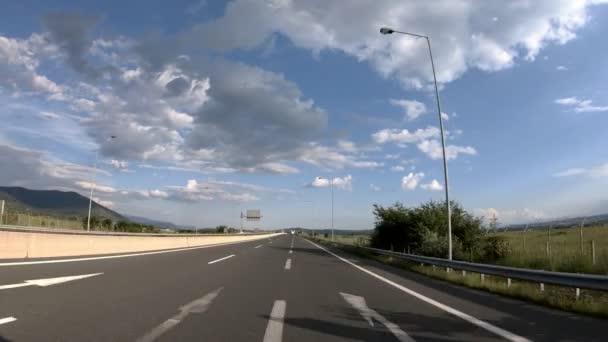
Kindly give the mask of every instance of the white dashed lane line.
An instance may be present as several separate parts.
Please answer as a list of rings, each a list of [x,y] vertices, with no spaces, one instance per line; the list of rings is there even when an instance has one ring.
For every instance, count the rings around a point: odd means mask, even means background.
[[[235,256],[233,253],[232,255],[231,255],[218,259],[208,262],[208,264],[213,264],[227,259],[231,258]]]

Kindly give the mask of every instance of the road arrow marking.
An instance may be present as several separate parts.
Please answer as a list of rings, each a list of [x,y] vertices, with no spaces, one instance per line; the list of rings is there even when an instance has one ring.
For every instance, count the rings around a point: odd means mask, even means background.
[[[163,334],[177,325],[191,313],[204,313],[209,307],[213,301],[219,294],[223,288],[220,288],[212,292],[183,306],[179,308],[179,313],[165,321],[137,340],[137,342],[153,342]]]
[[[368,322],[370,326],[374,327],[373,319],[374,319],[383,324],[399,341],[406,342],[414,342],[415,340],[409,336],[409,335],[399,328],[399,326],[391,322],[374,310],[368,307],[364,298],[362,297],[340,292],[341,295],[347,303],[348,303],[359,312],[362,317]]]
[[[15,288],[31,286],[37,286],[44,287],[58,284],[76,280],[87,278],[103,274],[104,273],[96,273],[92,274],[88,274],[82,275],[70,276],[51,278],[27,280],[22,283],[17,284],[13,284],[0,286],[0,290]]]
[[[18,320],[14,317],[7,317],[5,318],[1,318],[0,321],[0,325],[12,322]]]

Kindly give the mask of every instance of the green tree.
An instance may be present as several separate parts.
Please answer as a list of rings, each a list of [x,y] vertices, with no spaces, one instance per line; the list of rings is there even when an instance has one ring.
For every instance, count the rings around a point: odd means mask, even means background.
[[[216,227],[216,233],[223,233],[227,232],[228,228],[228,227],[224,225],[220,225]]]
[[[109,230],[112,228],[113,223],[111,219],[110,218],[106,218],[101,221],[101,225],[104,229]]]

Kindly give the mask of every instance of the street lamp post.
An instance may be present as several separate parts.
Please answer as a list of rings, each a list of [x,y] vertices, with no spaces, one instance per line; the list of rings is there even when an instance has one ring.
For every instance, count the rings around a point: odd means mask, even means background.
[[[426,39],[430,59],[431,63],[434,82],[435,93],[438,113],[440,126],[444,175],[444,181],[448,227],[448,259],[452,261],[452,246],[451,207],[449,199],[449,193],[448,170],[445,145],[445,136],[444,132],[442,114],[439,95],[435,69],[432,52],[430,40],[428,36],[417,34],[399,31],[390,28],[384,27],[380,29],[380,33],[385,35],[389,34],[396,33],[412,36],[418,38],[422,38]]]
[[[91,209],[92,211],[92,200],[94,188],[94,184],[96,179],[97,170],[97,166],[99,155],[99,150],[97,150],[96,153],[95,161],[94,166],[94,171],[92,179],[89,200],[88,212],[87,223],[87,231],[90,231]],[[117,137],[113,135],[108,138],[109,139],[114,139]]]

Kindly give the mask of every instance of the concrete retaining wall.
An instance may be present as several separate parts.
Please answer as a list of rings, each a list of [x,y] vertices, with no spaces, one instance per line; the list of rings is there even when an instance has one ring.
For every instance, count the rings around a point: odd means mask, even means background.
[[[227,235],[150,236],[116,235],[70,234],[61,234],[45,232],[0,231],[0,259],[42,258],[53,257],[96,255],[147,251],[178,248],[201,246],[232,242],[248,241],[262,239],[278,235],[279,234],[263,234],[247,235],[243,234]]]

